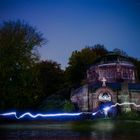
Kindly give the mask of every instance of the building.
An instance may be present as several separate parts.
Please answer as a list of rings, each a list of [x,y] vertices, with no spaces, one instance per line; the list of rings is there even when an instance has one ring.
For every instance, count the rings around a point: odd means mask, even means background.
[[[92,112],[98,108],[103,104],[107,104],[108,102],[112,102],[112,104],[119,103],[128,102],[132,102],[138,104],[140,104],[140,83],[138,83],[137,75],[137,71],[134,65],[129,58],[121,55],[111,53],[109,54],[104,56],[97,59],[93,64],[87,71],[87,79],[84,81],[87,81],[86,84],[72,91],[71,96],[71,101],[80,109],[78,110],[86,112],[88,111]],[[123,111],[137,110],[140,111],[140,108],[136,108],[135,106],[129,105],[124,105],[126,106],[121,106],[120,110]]]

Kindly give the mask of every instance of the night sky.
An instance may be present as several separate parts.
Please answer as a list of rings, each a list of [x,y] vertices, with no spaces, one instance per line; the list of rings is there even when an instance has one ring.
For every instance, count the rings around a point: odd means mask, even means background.
[[[24,21],[35,27],[44,34],[44,36],[48,41],[47,45],[39,49],[41,59],[51,59],[56,61],[61,64],[63,68],[67,65],[68,60],[73,50],[79,50],[87,46],[92,46],[99,43],[105,45],[108,50],[112,50],[115,48],[119,48],[125,51],[131,56],[135,57],[140,58],[140,0],[0,0],[0,22],[7,20],[15,20],[19,19]]]

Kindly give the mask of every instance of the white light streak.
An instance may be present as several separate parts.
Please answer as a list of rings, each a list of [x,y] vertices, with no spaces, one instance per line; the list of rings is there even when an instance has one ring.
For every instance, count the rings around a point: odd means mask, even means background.
[[[21,119],[25,117],[26,116],[28,116],[32,118],[43,117],[43,118],[52,117],[57,117],[72,116],[79,116],[84,113],[80,112],[81,113],[64,113],[50,114],[43,114],[39,113],[35,115],[34,115],[29,112],[27,112],[23,114],[18,117],[16,112],[7,112],[9,113],[4,113],[0,114],[0,116],[15,116],[16,119]],[[136,106],[134,107],[139,108],[140,106],[140,105],[138,105],[135,103],[127,102],[123,102],[125,103],[117,103],[113,105],[105,107],[104,109],[103,107],[103,111],[107,113],[110,109],[117,106],[118,104],[118,106],[131,105]],[[92,115],[95,116],[98,112],[102,112],[102,110],[98,110],[97,112],[93,112]]]
[[[78,116],[82,114],[83,113],[65,113],[51,114],[43,114],[37,113],[39,114],[34,115],[29,112],[27,112],[18,117],[16,112],[10,112],[6,113],[0,114],[2,116],[15,116],[16,119],[20,119],[26,116],[28,116],[32,118],[43,117],[47,118],[48,117],[53,117],[66,116]]]
[[[102,109],[105,111],[106,112],[111,108],[108,106]]]

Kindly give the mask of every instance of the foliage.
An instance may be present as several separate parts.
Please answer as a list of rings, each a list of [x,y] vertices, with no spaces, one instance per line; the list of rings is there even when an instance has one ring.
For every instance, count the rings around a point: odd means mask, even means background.
[[[66,70],[66,74],[68,78],[69,79],[67,79],[72,86],[77,86],[81,85],[82,80],[84,79],[86,75],[86,71],[89,67],[89,66],[93,64],[94,60],[98,57],[102,56],[108,53],[107,49],[102,45],[96,44],[98,45],[96,45],[92,47],[87,47],[83,49],[80,51],[74,51],[69,59],[69,63],[68,63],[69,65]]]
[[[63,111],[66,112],[70,112],[74,111],[74,105],[69,101],[65,100],[63,107]]]
[[[50,96],[45,99],[44,100],[39,106],[39,110],[50,112],[58,112],[63,110],[64,100],[62,96],[54,94],[55,95],[52,95]]]
[[[117,119],[124,120],[140,120],[140,116],[139,112],[138,112],[134,110],[133,110],[129,112],[122,112],[122,113],[118,115]]]
[[[74,106],[70,101],[66,100],[64,96],[62,95],[54,94],[52,95],[51,95],[41,102],[41,104],[40,104],[38,109],[43,111],[52,112],[72,112],[74,110]]]
[[[128,56],[126,52],[118,48],[116,48],[112,51],[116,54],[118,54],[124,56]]]
[[[53,94],[55,94],[61,90],[64,83],[64,73],[62,69],[61,71],[60,65],[53,61],[49,61],[45,60],[47,61],[42,61],[36,65],[37,68],[39,72],[38,74],[38,78],[43,90],[42,91],[42,98],[47,97],[48,97]]]
[[[38,92],[38,86],[36,78],[35,79],[37,70],[33,68],[35,63],[39,60],[38,59],[37,48],[41,46],[45,43],[45,39],[43,38],[41,33],[31,26],[23,22],[19,21],[14,22],[12,21],[7,21],[0,25],[0,80],[0,89],[1,99],[2,101],[0,105],[1,109],[10,108],[24,108],[33,106],[37,97],[36,95]]]

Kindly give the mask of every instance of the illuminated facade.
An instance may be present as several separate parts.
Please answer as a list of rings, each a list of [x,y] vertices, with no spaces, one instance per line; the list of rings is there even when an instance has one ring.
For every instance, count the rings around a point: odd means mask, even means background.
[[[80,111],[93,111],[97,109],[101,104],[104,104],[108,102],[112,102],[113,104],[118,103],[129,102],[133,102],[137,104],[140,104],[140,83],[137,82],[137,72],[134,65],[129,59],[129,58],[119,55],[115,54],[110,54],[103,57],[97,59],[93,64],[87,71],[87,80],[86,78],[87,83],[81,87],[72,91],[71,96],[71,101],[78,107]],[[133,106],[127,105],[127,106],[120,107],[122,111],[129,111],[133,109],[139,110],[140,112],[140,109]]]
[[[102,57],[96,60],[95,64],[88,69],[87,72],[87,77],[88,83],[95,83],[102,80],[103,78],[104,77],[109,83],[114,82],[121,82],[126,81],[131,83],[135,83],[136,81],[136,72],[135,67],[129,60],[128,62],[128,58],[125,57],[120,55],[109,54],[109,55]]]

